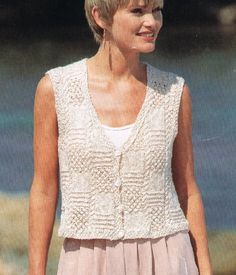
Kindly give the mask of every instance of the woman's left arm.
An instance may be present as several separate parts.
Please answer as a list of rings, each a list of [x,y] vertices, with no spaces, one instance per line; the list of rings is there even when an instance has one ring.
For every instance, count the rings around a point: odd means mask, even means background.
[[[195,258],[199,271],[200,275],[211,275],[213,274],[209,251],[208,244],[204,208],[201,193],[196,182],[194,174],[194,162],[192,140],[192,107],[190,91],[187,85],[185,83],[183,90],[180,105],[178,120],[178,133],[174,142],[173,147],[172,167],[173,179],[180,204],[189,223],[190,231],[189,233],[194,252]]]

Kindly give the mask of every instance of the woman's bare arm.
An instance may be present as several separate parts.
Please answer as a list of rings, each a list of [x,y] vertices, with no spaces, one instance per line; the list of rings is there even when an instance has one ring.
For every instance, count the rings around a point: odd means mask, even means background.
[[[173,178],[181,207],[185,214],[190,226],[190,237],[194,252],[197,265],[199,269],[200,275],[213,275],[209,252],[206,227],[204,207],[201,194],[196,182],[194,174],[194,162],[192,142],[192,108],[190,91],[187,85],[184,85],[183,93],[181,99],[178,121],[178,132],[173,147],[172,170],[173,174]]]
[[[40,81],[36,89],[34,107],[34,135],[33,139],[34,157],[34,175],[30,192],[29,213],[29,264],[28,275],[45,275],[46,273],[47,256],[53,229],[58,196],[58,163],[57,144],[58,132],[54,97],[51,82],[46,74]]]

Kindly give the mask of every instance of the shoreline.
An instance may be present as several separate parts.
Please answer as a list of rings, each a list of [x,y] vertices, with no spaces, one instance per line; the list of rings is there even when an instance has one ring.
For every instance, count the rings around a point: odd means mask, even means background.
[[[28,200],[29,196],[29,191],[25,191],[19,192],[18,191],[15,193],[11,192],[3,191],[0,190],[0,203],[1,205],[1,200],[4,199],[12,200],[13,199],[20,200],[20,199],[24,200]],[[207,230],[209,233],[214,234],[217,232],[227,233],[232,232],[236,232],[236,227],[234,228],[219,229],[215,228],[209,228],[208,226]],[[59,224],[59,215],[58,217],[59,212],[58,211],[60,209],[57,209],[57,212],[56,220]],[[59,200],[58,202],[58,207],[59,205]],[[1,214],[1,209],[0,212]]]

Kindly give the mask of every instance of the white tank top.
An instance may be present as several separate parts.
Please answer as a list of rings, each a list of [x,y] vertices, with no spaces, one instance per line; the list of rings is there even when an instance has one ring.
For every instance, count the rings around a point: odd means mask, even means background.
[[[102,124],[103,127],[107,136],[108,136],[117,148],[120,148],[125,141],[126,141],[130,134],[134,124],[135,123],[119,127],[112,127]]]

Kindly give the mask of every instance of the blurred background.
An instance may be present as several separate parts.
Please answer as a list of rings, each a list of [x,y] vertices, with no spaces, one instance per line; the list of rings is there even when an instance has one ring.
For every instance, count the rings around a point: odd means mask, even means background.
[[[198,1],[166,0],[164,8],[164,25],[157,43],[156,51],[141,58],[161,69],[174,72],[183,76],[191,89],[193,114],[193,140],[195,164],[195,175],[203,197],[205,207],[210,249],[215,275],[236,275],[236,130],[236,0],[202,0]],[[39,80],[47,70],[54,67],[68,64],[95,53],[97,48],[84,17],[83,1],[68,0],[48,1],[9,0],[0,2],[0,239],[0,275],[19,274],[26,274],[27,264],[27,232],[28,194],[33,175],[33,153],[32,149],[33,127],[33,109],[35,89]],[[62,239],[56,238],[58,222],[56,222],[49,258],[48,274],[55,274]]]

